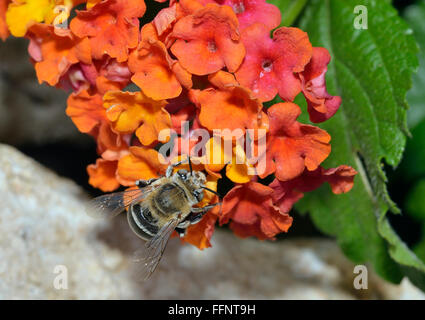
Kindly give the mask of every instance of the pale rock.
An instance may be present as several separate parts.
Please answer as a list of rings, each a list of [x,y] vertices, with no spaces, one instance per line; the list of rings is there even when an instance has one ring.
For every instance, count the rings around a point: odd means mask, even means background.
[[[150,281],[144,283],[138,282],[136,276],[139,265],[131,263],[131,255],[144,243],[131,233],[123,214],[112,221],[97,221],[85,214],[85,202],[89,199],[80,188],[71,181],[61,178],[9,146],[0,144],[0,299],[210,299],[425,299],[424,295],[406,279],[398,286],[389,284],[378,278],[370,268],[369,277],[369,286],[367,290],[354,290],[353,285],[353,264],[344,257],[334,241],[321,239],[284,240],[275,242],[262,242],[252,239],[239,239],[228,231],[218,229],[214,235],[212,248],[201,251],[189,245],[181,245],[178,239],[172,239],[158,268]],[[54,288],[55,278],[63,274],[54,272],[58,265],[67,267],[68,286],[66,290]]]

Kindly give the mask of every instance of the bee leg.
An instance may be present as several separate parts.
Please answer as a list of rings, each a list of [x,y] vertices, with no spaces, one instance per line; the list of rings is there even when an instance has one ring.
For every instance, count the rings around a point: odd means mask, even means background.
[[[180,222],[177,226],[177,228],[181,229],[185,229],[190,225],[190,221],[186,220],[182,222]]]
[[[172,176],[173,170],[174,168],[179,166],[183,163],[187,161],[187,159],[180,161],[176,163],[172,164],[169,165],[166,171],[166,177],[168,178]]]
[[[138,188],[143,188],[149,185],[155,181],[159,179],[157,178],[151,178],[153,179],[145,180],[138,180],[135,182],[136,186],[140,187]]]
[[[221,204],[220,202],[200,208],[192,208],[192,211],[193,215],[189,217],[189,220],[191,224],[195,224],[199,222],[202,218],[208,211],[216,206]]]
[[[179,235],[180,238],[184,237],[186,234],[187,229],[185,228],[183,228],[177,227],[175,230]]]

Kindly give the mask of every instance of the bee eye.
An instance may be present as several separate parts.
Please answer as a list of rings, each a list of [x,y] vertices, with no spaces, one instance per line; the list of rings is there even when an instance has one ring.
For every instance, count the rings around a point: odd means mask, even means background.
[[[202,201],[202,200],[204,196],[204,194],[202,190],[195,190],[194,193],[194,195],[198,201],[198,202]]]
[[[184,169],[179,169],[177,173],[179,175],[182,180],[186,180],[187,179],[188,171]]]

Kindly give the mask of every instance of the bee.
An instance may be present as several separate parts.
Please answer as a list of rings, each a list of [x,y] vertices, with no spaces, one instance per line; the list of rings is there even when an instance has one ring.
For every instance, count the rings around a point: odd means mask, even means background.
[[[206,213],[221,202],[216,203],[202,207],[193,207],[204,198],[204,189],[219,196],[217,192],[206,187],[206,175],[200,171],[193,171],[190,156],[188,159],[190,171],[183,169],[179,169],[173,174],[175,168],[187,160],[172,164],[168,167],[164,176],[148,180],[136,180],[137,189],[131,189],[126,191],[112,193],[100,196],[90,201],[87,210],[88,215],[98,218],[113,218],[127,208],[127,218],[130,228],[137,236],[146,241],[144,248],[136,253],[135,260],[143,263],[140,276],[143,280],[147,280],[155,270],[162,256],[171,235],[175,231],[183,238],[188,227],[199,222]]]

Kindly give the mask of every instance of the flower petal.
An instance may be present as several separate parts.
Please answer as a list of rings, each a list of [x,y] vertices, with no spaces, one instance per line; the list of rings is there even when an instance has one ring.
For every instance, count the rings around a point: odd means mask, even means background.
[[[272,4],[267,3],[266,0],[201,0],[202,4],[212,3],[216,2],[222,5],[227,5],[231,7],[235,13],[239,21],[240,31],[251,25],[257,23],[261,23],[267,26],[268,29],[271,30],[279,26],[281,22],[281,14],[279,8]]]
[[[204,8],[200,9],[193,14],[182,18],[176,23],[170,36],[172,38],[177,39],[171,48],[172,53],[176,56],[184,68],[193,74],[200,75],[204,75],[215,72],[226,66],[230,72],[235,72],[240,65],[245,54],[245,49],[242,43],[239,39],[238,24],[237,18],[229,6],[219,6],[215,4],[209,4]]]
[[[227,194],[223,199],[222,214],[220,218],[220,224],[226,223],[232,220],[231,227],[237,235],[242,237],[255,236],[261,239],[272,238],[280,232],[287,232],[292,223],[292,219],[287,213],[281,212],[279,208],[273,205],[272,200],[273,189],[256,182],[250,182],[245,184],[236,186],[231,190]]]
[[[140,179],[145,180],[158,177],[164,174],[166,168],[165,161],[159,152],[153,149],[145,147],[138,147],[134,146],[129,148],[130,154],[123,157],[118,161],[118,168],[117,170],[118,180],[122,185],[129,186],[134,185],[136,181]]]
[[[117,161],[107,161],[100,158],[96,160],[96,164],[92,164],[87,167],[87,171],[89,175],[89,184],[96,188],[98,188],[105,192],[110,192],[118,188],[120,184],[116,179]]]
[[[214,231],[216,222],[218,219],[217,215],[211,212],[207,212],[201,221],[194,225],[188,226],[186,234],[182,241],[189,243],[197,247],[202,250],[206,248],[211,247],[210,241]]]
[[[319,123],[325,121],[334,115],[338,110],[341,103],[341,98],[338,96],[332,96],[327,92],[325,75],[326,77],[327,67],[331,58],[329,52],[324,48],[313,48],[313,55],[311,60],[303,72],[299,74],[299,76],[302,82],[302,90],[308,104],[308,111],[310,116],[310,120],[314,123]]]
[[[296,28],[289,28],[283,27],[276,30],[273,34],[273,39],[270,39],[270,31],[265,25],[258,23],[243,30],[241,38],[246,48],[246,56],[241,66],[235,73],[237,80],[244,86],[250,88],[257,97],[263,101],[268,101],[273,99],[278,92],[283,101],[293,101],[296,95],[301,92],[301,81],[293,74],[303,71],[305,65],[309,62],[312,52],[312,47],[310,42],[306,33]]]
[[[118,132],[123,133],[132,133],[136,130],[136,135],[142,144],[149,145],[159,140],[159,133],[163,130],[169,130],[171,127],[171,117],[165,109],[166,101],[155,101],[147,97],[142,92],[132,92],[110,91],[103,96],[104,106],[108,119],[113,122],[113,129]]]
[[[53,11],[55,6],[55,2],[51,0],[23,0],[21,1],[12,1],[9,5],[6,15],[6,21],[8,25],[10,31],[13,36],[18,37],[22,37],[26,34],[28,27],[36,23],[48,20],[45,22],[50,23],[53,19],[54,15]]]
[[[89,37],[91,45],[93,57],[101,60],[104,54],[117,59],[118,62],[127,61],[129,49],[137,47],[139,35],[139,23],[138,19],[144,15],[146,8],[145,4],[143,0],[103,0],[88,10],[82,11],[77,11],[77,16],[71,21],[70,26],[72,32],[80,38]]]
[[[289,212],[295,202],[302,198],[304,193],[312,191],[320,187],[324,182],[328,182],[331,186],[332,190],[335,194],[345,193],[351,190],[354,182],[354,178],[357,173],[353,168],[345,165],[338,166],[340,167],[325,170],[324,168],[320,167],[313,171],[305,170],[302,175],[292,180],[286,181],[282,181],[275,179],[269,186],[274,189],[273,196],[273,203],[279,207],[284,212]]]
[[[81,39],[77,38],[68,32],[62,36],[57,35],[54,31],[54,27],[50,25],[40,24],[35,24],[29,28],[28,33],[30,40],[29,52],[35,63],[35,69],[40,84],[44,81],[53,86],[59,82],[60,77],[66,73],[72,64],[82,62],[87,64],[91,64],[91,51],[89,42],[87,38]]]
[[[85,90],[78,93],[74,93],[70,95],[67,101],[67,106],[66,113],[72,120],[79,130],[84,133],[88,133],[92,131],[95,126],[99,125],[102,121],[106,121],[106,114],[104,109],[102,105],[102,99],[101,95],[97,94],[91,95]]]
[[[260,177],[265,177],[275,172],[276,178],[282,181],[290,180],[302,174],[305,168],[311,171],[316,170],[320,164],[327,158],[331,150],[330,142],[330,136],[323,130],[313,126],[301,124],[296,121],[301,112],[300,108],[296,104],[287,102],[289,103],[279,103],[274,105],[268,109],[268,115],[270,123],[270,130],[267,141],[266,166],[266,170]]]
[[[142,39],[138,48],[132,52],[129,58],[129,68],[134,73],[132,80],[136,85],[140,87],[147,96],[155,100],[160,100],[174,98],[180,95],[182,91],[182,87],[176,76],[171,68],[172,60],[169,56],[165,45],[157,39],[156,32],[152,24],[147,24],[141,29]],[[150,35],[153,31],[154,36]]]
[[[204,90],[197,95],[197,99],[201,107],[199,118],[201,124],[211,130],[218,129],[225,129],[234,130],[239,129],[245,132],[245,129],[258,129],[261,122],[261,114],[262,104],[252,96],[251,92],[243,87],[235,86],[223,90],[219,89],[209,88]]]
[[[5,0],[0,3],[0,38],[4,41],[8,38],[10,34],[8,26],[6,22],[6,12],[10,2],[12,1],[10,0]]]

